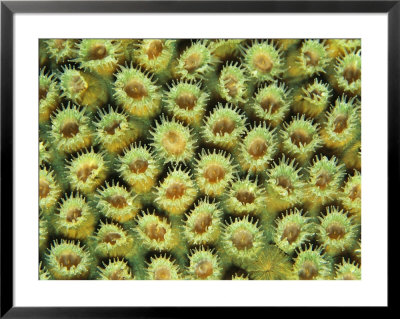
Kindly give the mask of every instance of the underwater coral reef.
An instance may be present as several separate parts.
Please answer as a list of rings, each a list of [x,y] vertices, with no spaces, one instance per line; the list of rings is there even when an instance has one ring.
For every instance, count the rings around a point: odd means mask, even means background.
[[[190,279],[227,280],[262,280],[361,279],[361,41],[356,39],[40,39],[39,46],[39,279],[142,280]]]

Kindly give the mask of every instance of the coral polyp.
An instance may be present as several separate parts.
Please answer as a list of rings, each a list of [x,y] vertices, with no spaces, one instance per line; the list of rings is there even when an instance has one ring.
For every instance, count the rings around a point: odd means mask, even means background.
[[[274,237],[274,241],[279,248],[283,251],[288,254],[292,253],[297,249],[304,243],[311,239],[315,231],[314,226],[310,217],[305,217],[306,214],[302,214],[302,210],[295,208],[293,210],[287,211],[286,214],[279,219],[276,220],[276,228]]]
[[[241,44],[243,40],[239,39],[216,39],[211,41],[211,42],[208,46],[211,51],[211,54],[215,57],[222,61],[226,59],[226,58],[230,56],[235,55],[239,52],[240,48],[240,44]]]
[[[303,168],[297,168],[297,164],[294,159],[290,161],[283,156],[278,163],[274,163],[273,167],[267,170],[268,179],[265,184],[266,194],[266,202],[270,212],[276,212],[287,209],[299,203],[303,200],[305,183],[302,178],[302,174],[300,172]]]
[[[62,71],[59,75],[60,86],[63,92],[61,96],[80,106],[86,106],[94,110],[97,107],[102,106],[107,102],[109,95],[105,81],[89,73],[76,69],[73,66],[67,65],[62,67]]]
[[[120,70],[115,74],[114,91],[114,97],[117,104],[121,106],[124,110],[130,114],[141,117],[150,117],[155,115],[159,111],[161,99],[160,89],[153,80],[153,76],[141,71],[141,68],[135,68],[131,65],[129,66],[119,66]]]
[[[361,280],[361,270],[359,265],[354,262],[350,262],[350,260],[345,261],[344,257],[341,264],[335,265],[336,267],[336,273],[335,280]]]
[[[218,89],[220,96],[228,102],[236,105],[240,103],[246,103],[248,95],[246,83],[247,80],[245,74],[245,70],[237,63],[229,63],[225,65],[221,71],[219,78]]]
[[[136,219],[137,221],[137,227],[134,229],[136,233],[138,238],[143,244],[148,249],[160,251],[169,250],[174,247],[177,243],[177,239],[171,227],[171,225],[166,218],[163,218],[156,215],[155,212],[151,213],[148,211],[139,214]]]
[[[137,193],[147,193],[155,185],[157,176],[160,172],[158,165],[152,152],[147,146],[143,146],[139,143],[137,146],[136,142],[133,146],[132,144],[129,149],[125,149],[123,155],[119,157],[120,167],[117,169],[121,176],[133,189]]]
[[[122,55],[122,48],[118,42],[116,41],[101,39],[84,39],[76,45],[76,52],[77,57],[71,61],[79,63],[80,67],[86,71],[94,72],[100,75],[112,75],[112,74],[118,66],[121,61]]]
[[[72,188],[75,190],[80,191],[84,193],[90,193],[94,191],[105,179],[107,170],[106,163],[101,153],[95,153],[93,149],[89,150],[86,150],[78,154],[77,157],[73,157],[68,163],[67,169],[68,171],[68,178]]]
[[[282,57],[283,53],[271,40],[270,42],[266,41],[258,42],[260,41],[254,41],[251,45],[244,48],[244,65],[247,69],[250,76],[258,82],[269,81],[276,79],[281,77],[284,71],[284,63]]]
[[[325,111],[329,104],[330,99],[332,90],[328,86],[328,84],[318,81],[316,78],[313,83],[309,84],[306,86],[302,87],[301,91],[294,99],[294,109],[299,112],[303,113],[308,116],[312,117],[316,117]]]
[[[121,186],[113,181],[112,184],[105,183],[105,185],[97,190],[98,194],[96,194],[97,202],[97,207],[102,214],[108,218],[120,223],[123,223],[133,219],[141,208],[141,204],[139,200],[129,191],[125,187]]]
[[[309,179],[308,196],[310,196],[309,201],[313,207],[318,204],[324,204],[328,201],[333,199],[337,193],[341,182],[344,176],[344,164],[339,164],[337,158],[333,156],[330,160],[326,156],[322,156],[319,159],[317,155],[313,161],[313,165],[309,169]]]
[[[87,147],[91,145],[93,133],[89,125],[89,117],[85,114],[84,110],[80,110],[75,104],[71,106],[69,102],[67,107],[64,106],[52,115],[51,120],[52,125],[51,134],[54,146],[59,150],[66,153],[72,153]]]
[[[98,230],[93,238],[95,245],[95,251],[99,256],[104,257],[121,257],[125,256],[132,251],[133,242],[133,238],[119,225],[115,223],[105,223],[101,222]]]
[[[39,77],[39,123],[44,123],[48,121],[52,112],[57,108],[60,101],[60,91],[58,83],[55,81],[54,74],[49,74],[51,75],[45,73],[45,69],[41,69]]]
[[[175,120],[174,119],[170,121],[163,116],[159,122],[156,122],[156,127],[150,132],[153,141],[152,145],[156,151],[159,159],[165,163],[172,162],[185,162],[191,159],[194,155],[195,139],[191,132],[190,128]]]
[[[244,218],[235,218],[235,220],[230,219],[230,222],[225,225],[222,236],[222,244],[225,250],[234,261],[247,263],[251,262],[264,246],[264,244],[262,240],[263,236],[262,230],[259,228],[258,223],[253,221],[247,214]]]
[[[164,101],[167,111],[178,120],[190,125],[198,126],[202,120],[209,98],[209,94],[202,90],[200,82],[187,81],[173,82],[169,87],[169,91],[165,93],[165,97]]]
[[[224,205],[227,211],[234,215],[242,216],[246,214],[253,214],[257,215],[264,209],[265,199],[265,191],[262,186],[258,185],[257,179],[253,181],[250,178],[248,174],[244,179],[235,178],[237,179],[232,182],[232,186],[228,189],[226,194],[227,198],[224,202]]]
[[[96,129],[95,137],[97,142],[103,146],[107,150],[111,153],[118,153],[133,142],[134,142],[137,137],[139,133],[137,128],[130,122],[127,115],[123,113],[118,112],[109,106],[108,111],[109,112],[101,110],[98,113],[99,117],[98,122],[95,123]]]
[[[92,259],[86,247],[81,247],[79,242],[61,240],[61,242],[56,241],[52,244],[46,257],[47,266],[49,271],[54,278],[64,280],[69,279],[73,279],[77,280],[82,279],[86,279],[89,275]]]
[[[60,205],[57,213],[54,217],[54,220],[57,232],[68,238],[83,240],[93,233],[96,220],[95,215],[83,196],[71,193],[70,196],[66,195],[65,199],[61,199]]]
[[[298,66],[303,74],[307,77],[313,76],[314,74],[325,73],[327,67],[330,61],[328,54],[327,49],[324,43],[317,40],[308,40],[303,42],[298,59]]]
[[[50,39],[45,41],[46,47],[46,49],[51,59],[52,58],[53,59],[59,64],[67,62],[76,57],[76,49],[75,51],[76,40],[70,39]]]
[[[200,201],[196,204],[195,208],[190,211],[186,216],[187,220],[185,222],[183,231],[184,235],[190,244],[195,245],[206,244],[210,244],[215,242],[219,237],[221,230],[222,223],[221,218],[223,213],[215,202],[210,202],[208,197],[205,199]]]
[[[137,280],[229,280],[360,279],[361,251],[361,154],[362,117],[361,78],[361,39],[208,39],[204,38],[178,39],[161,38],[161,33],[153,38],[40,39],[38,66],[38,135],[38,182],[38,243],[40,279]]]
[[[326,42],[328,49],[328,53],[332,58],[336,58],[344,55],[348,52],[349,52],[360,49],[361,47],[361,39],[327,39]]]
[[[178,266],[175,262],[165,255],[156,257],[155,258],[151,257],[150,263],[148,263],[146,271],[147,271],[147,279],[152,280],[177,280],[182,279],[182,276]]]
[[[347,101],[345,97],[337,99],[333,108],[326,114],[327,120],[321,132],[321,136],[324,140],[326,146],[332,148],[346,147],[350,141],[356,138],[356,135],[360,133],[361,128],[359,126],[359,107],[353,98]]]
[[[347,212],[344,212],[336,207],[326,207],[326,215],[320,216],[319,217],[320,222],[318,236],[319,241],[324,247],[327,254],[332,255],[336,255],[340,252],[351,249],[356,243],[355,239],[357,238],[357,224],[353,224],[352,218],[347,216]]]
[[[331,275],[332,271],[332,267],[330,263],[322,251],[322,248],[320,247],[313,248],[313,246],[309,244],[308,248],[303,249],[299,249],[297,257],[295,258],[295,262],[293,266],[293,274],[295,279],[304,280],[324,280],[328,279]]]
[[[154,39],[146,39],[141,41],[137,46],[136,50],[133,54],[139,65],[151,72],[158,73],[165,71],[169,65],[175,53],[176,47],[176,40]]]
[[[127,262],[123,260],[119,260],[119,258],[109,260],[108,264],[107,264],[103,262],[103,267],[97,267],[98,269],[100,279],[105,280],[130,280],[134,279],[133,274],[132,276],[131,270]]]
[[[209,196],[217,196],[221,195],[233,179],[233,176],[236,171],[236,167],[234,166],[230,155],[226,156],[224,151],[215,152],[215,150],[211,153],[203,150],[199,159],[196,159],[195,175],[197,184],[201,192]]]
[[[239,148],[239,153],[238,160],[242,169],[252,174],[262,173],[269,165],[277,151],[277,139],[274,131],[267,127],[265,121],[262,124],[246,129],[246,134]]]
[[[203,128],[203,137],[206,142],[224,149],[228,149],[229,150],[236,146],[241,136],[245,130],[245,119],[242,113],[236,107],[229,104],[223,105],[219,103],[212,113],[204,119],[205,124]]]
[[[57,202],[61,193],[61,188],[56,180],[54,175],[54,171],[45,169],[47,168],[41,168],[39,174],[39,208],[45,213],[50,213],[54,209]]]
[[[159,187],[156,188],[156,195],[155,202],[164,210],[170,214],[183,214],[194,201],[197,195],[197,190],[189,172],[177,167],[177,168],[170,170],[166,178],[161,182]]]
[[[215,254],[215,252],[209,249],[205,249],[202,245],[201,248],[192,250],[189,256],[189,266],[187,270],[189,279],[204,280],[214,280],[221,279],[222,275],[222,270],[220,264],[218,255]]]
[[[284,128],[281,132],[282,146],[285,152],[295,157],[302,164],[309,160],[318,148],[323,145],[319,134],[319,128],[318,124],[314,124],[313,121],[305,118],[303,114],[301,117],[298,115],[292,118],[292,120],[289,124],[285,123]]]
[[[207,46],[207,41],[199,41],[193,43],[182,53],[177,62],[176,71],[177,75],[183,79],[193,80],[198,79],[202,79],[211,72],[216,61],[212,55],[210,50]]]
[[[258,89],[257,93],[255,94],[254,101],[251,106],[252,110],[258,118],[265,120],[274,127],[280,124],[283,120],[289,111],[292,100],[290,96],[290,92],[284,84],[279,84],[275,81],[274,83],[267,85]]]
[[[358,51],[348,52],[342,57],[338,57],[335,69],[336,74],[335,79],[338,87],[340,91],[354,95],[359,95],[361,91],[361,50]]]
[[[361,218],[361,173],[355,170],[353,176],[349,176],[348,179],[343,188],[343,192],[341,197],[341,201],[343,206],[355,219],[360,220]]]

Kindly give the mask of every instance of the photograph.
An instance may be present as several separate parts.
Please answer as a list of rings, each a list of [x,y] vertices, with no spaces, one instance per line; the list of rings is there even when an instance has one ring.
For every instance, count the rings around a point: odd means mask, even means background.
[[[190,38],[186,39],[146,38],[39,38],[38,69],[38,204],[37,208],[39,255],[37,272],[39,280],[361,280],[361,62],[362,42],[360,38]]]

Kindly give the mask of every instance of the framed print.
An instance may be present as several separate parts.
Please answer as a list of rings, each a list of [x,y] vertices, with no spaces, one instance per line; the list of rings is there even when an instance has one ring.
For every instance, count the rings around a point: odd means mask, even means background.
[[[1,108],[1,315],[8,317],[54,317],[61,311],[68,316],[92,317],[179,316],[192,307],[388,306],[388,230],[393,188],[398,176],[398,91],[399,3],[395,1],[310,1],[300,2],[270,1],[147,1],[33,2],[4,1],[1,6],[2,99]]]

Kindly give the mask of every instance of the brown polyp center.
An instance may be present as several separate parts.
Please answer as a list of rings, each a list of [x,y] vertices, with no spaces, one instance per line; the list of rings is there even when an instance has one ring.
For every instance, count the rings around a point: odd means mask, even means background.
[[[228,91],[229,96],[234,97],[238,94],[238,89],[237,82],[238,84],[238,79],[232,75],[228,75],[223,79],[224,81],[224,85],[225,87]]]
[[[195,95],[189,92],[182,92],[177,98],[176,96],[175,103],[177,104],[180,109],[191,110],[194,108],[197,102],[197,99]]]
[[[347,273],[343,275],[343,280],[356,280],[356,277],[351,273]]]
[[[166,233],[166,229],[156,223],[149,223],[146,227],[145,232],[148,237],[157,241],[163,241]]]
[[[271,59],[268,55],[263,53],[260,53],[255,56],[253,61],[255,68],[262,72],[262,73],[266,73],[270,72],[273,67],[273,63]]]
[[[103,241],[104,243],[108,243],[112,245],[115,245],[118,239],[120,239],[122,237],[121,234],[120,234],[116,232],[112,232],[108,233],[104,236]]]
[[[75,253],[71,251],[65,251],[61,253],[61,254],[58,258],[58,263],[59,263],[61,267],[66,267],[68,271],[70,268],[74,266],[77,267],[79,264],[82,258]]]
[[[301,229],[299,225],[294,223],[290,223],[285,227],[281,237],[281,240],[283,240],[286,238],[289,244],[292,244],[297,239]]]
[[[45,87],[41,86],[40,88],[39,86],[39,100],[47,99],[46,98],[48,93],[48,89],[49,89],[46,85]]]
[[[79,132],[79,124],[75,121],[66,121],[68,122],[64,123],[61,129],[61,132],[64,138],[71,138],[78,134]]]
[[[298,274],[300,279],[303,280],[311,280],[315,278],[318,274],[318,270],[316,266],[313,262],[309,261],[305,261],[301,269]]]
[[[361,197],[361,186],[360,184],[355,186],[351,189],[350,193],[349,198],[353,201],[357,199],[360,199]]]
[[[71,91],[76,92],[80,92],[86,89],[86,84],[83,78],[79,75],[76,75],[71,78]]]
[[[136,159],[136,160],[130,163],[129,166],[130,171],[136,174],[140,174],[145,172],[147,170],[148,166],[149,165],[147,160],[141,159]]]
[[[219,135],[230,134],[235,128],[235,122],[229,118],[223,118],[219,120],[213,125],[213,131],[214,135],[221,134]]]
[[[312,138],[307,132],[301,129],[297,129],[290,135],[292,143],[298,147],[300,147],[300,142],[303,146],[308,144],[311,142]]]
[[[141,82],[137,80],[134,79],[130,81],[125,85],[124,89],[127,95],[132,98],[138,100],[140,100],[148,95],[147,90],[144,84]]]
[[[265,154],[267,150],[268,146],[265,140],[261,138],[257,137],[259,138],[255,138],[250,144],[248,149],[248,153],[254,158],[252,159],[258,159],[265,155]]]
[[[207,166],[204,171],[204,177],[211,183],[216,183],[223,179],[225,175],[225,171],[223,167],[217,164],[211,164]]]
[[[340,239],[344,237],[346,233],[345,228],[343,226],[336,222],[335,222],[331,224],[326,228],[326,231],[330,239]]]
[[[50,186],[47,180],[41,178],[39,182],[39,197],[42,198],[46,198],[50,191]]]
[[[210,225],[211,227],[212,222],[212,218],[210,214],[202,214],[196,218],[194,225],[194,229],[196,233],[201,234],[205,233],[207,230]]]
[[[60,51],[64,49],[65,48],[66,40],[62,39],[55,39],[54,42],[54,47],[58,49]]]
[[[89,55],[89,60],[100,60],[106,57],[107,55],[107,49],[104,44],[98,43],[97,43],[90,48]]]
[[[211,262],[207,260],[203,260],[196,264],[195,268],[195,272],[198,278],[203,279],[204,279],[212,275],[213,271],[213,266]]]
[[[123,276],[121,275],[122,273],[122,269],[117,269],[119,270],[115,270],[110,276],[109,279],[112,280],[123,280]]]
[[[361,77],[361,70],[359,69],[354,65],[349,65],[348,68],[347,66],[343,72],[343,76],[348,83],[350,84],[360,79]]]
[[[86,182],[88,178],[92,173],[92,171],[98,168],[98,167],[96,164],[92,163],[86,163],[82,165],[81,166],[77,172],[77,177],[80,181],[85,182]]]
[[[293,186],[289,178],[285,176],[278,176],[276,180],[277,185],[287,190],[289,194],[293,189]]]
[[[160,56],[163,50],[163,45],[162,41],[158,40],[153,40],[150,44],[147,51],[147,55],[149,60],[152,60]]]
[[[169,199],[178,199],[184,195],[185,193],[186,188],[184,184],[177,182],[175,182],[169,186],[166,191],[166,197]]]
[[[80,209],[76,208],[69,209],[66,215],[66,221],[70,223],[76,222],[81,216],[82,211]]]
[[[116,120],[114,121],[109,125],[104,128],[105,132],[110,135],[114,135],[115,134],[115,130],[119,128],[120,128],[121,121],[118,121]]]
[[[322,190],[324,190],[328,185],[331,180],[331,175],[326,172],[321,172],[319,176],[318,175],[316,183],[315,185],[317,186]]]
[[[124,196],[115,194],[115,195],[110,196],[107,200],[111,205],[115,208],[121,209],[127,206],[128,204]]]
[[[171,278],[171,273],[170,269],[166,266],[162,266],[158,268],[157,268],[154,273],[154,279],[157,280],[170,280]]]
[[[246,190],[239,190],[236,195],[236,199],[244,205],[248,204],[252,204],[253,203],[255,199],[255,195],[251,192]]]
[[[319,62],[319,55],[315,52],[310,51],[306,51],[304,54],[306,63],[307,66],[311,65],[312,66],[317,66]]]
[[[310,93],[311,100],[312,99],[317,99],[321,97],[322,97],[322,93],[321,91],[317,89],[313,89]]]
[[[194,53],[185,59],[184,64],[184,68],[188,71],[186,72],[192,73],[201,65],[202,61],[201,55],[197,53]]]
[[[339,114],[334,121],[334,132],[337,133],[341,133],[346,129],[348,125],[347,123],[347,119],[348,119],[346,115],[342,114]]]
[[[250,249],[253,245],[253,236],[250,231],[249,231],[245,229],[237,229],[232,236],[232,242],[238,250]]]
[[[166,151],[171,154],[174,155],[178,155],[182,154],[185,150],[186,144],[186,140],[182,136],[182,135],[175,131],[169,131],[163,136],[162,140],[162,144]]]
[[[276,113],[279,109],[281,105],[281,102],[277,100],[272,96],[267,96],[263,98],[260,104],[264,111],[269,112],[272,114]]]

